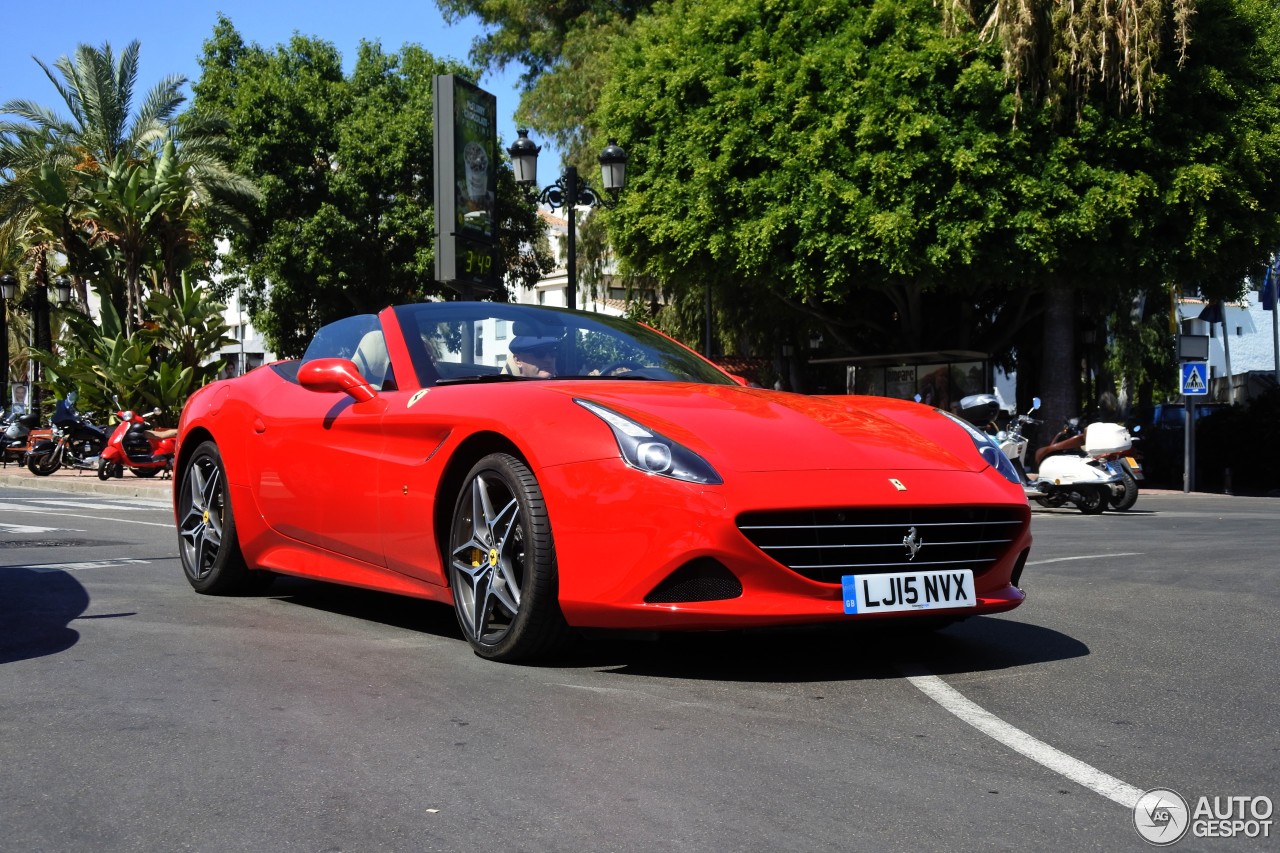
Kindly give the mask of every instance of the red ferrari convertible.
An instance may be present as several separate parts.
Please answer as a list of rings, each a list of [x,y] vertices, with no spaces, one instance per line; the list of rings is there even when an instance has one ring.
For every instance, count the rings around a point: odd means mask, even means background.
[[[691,630],[891,618],[930,623],[1009,610],[1025,598],[1017,584],[1030,547],[1029,509],[1016,473],[989,437],[946,412],[919,403],[875,397],[814,397],[750,387],[653,329],[616,317],[483,301],[402,305],[321,328],[301,360],[278,362],[199,390],[183,410],[175,469],[175,510],[185,576],[200,593],[227,594],[258,587],[279,572],[452,603],[466,638],[483,657],[513,662],[547,653],[577,627]]]

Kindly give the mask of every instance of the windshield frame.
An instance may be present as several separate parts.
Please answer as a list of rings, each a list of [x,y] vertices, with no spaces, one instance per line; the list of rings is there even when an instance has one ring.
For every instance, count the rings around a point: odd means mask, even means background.
[[[640,369],[631,369],[631,380],[672,381],[728,385],[739,384],[733,377],[686,346],[648,326],[619,317],[567,309],[496,302],[461,301],[416,303],[397,306],[393,309],[421,387],[505,380],[535,381],[626,379],[629,373],[605,376],[598,371],[620,362],[638,365]],[[553,377],[512,376],[510,343],[520,336],[530,336],[559,348],[559,371]]]

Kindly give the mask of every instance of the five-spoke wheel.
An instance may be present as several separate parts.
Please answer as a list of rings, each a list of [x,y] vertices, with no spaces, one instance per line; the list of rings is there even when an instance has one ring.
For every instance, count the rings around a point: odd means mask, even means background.
[[[187,579],[198,592],[210,594],[229,594],[243,592],[270,579],[269,573],[249,571],[241,553],[229,497],[225,471],[217,445],[209,440],[198,446],[183,469],[177,488],[178,502],[178,526],[181,560]]]
[[[481,459],[468,473],[454,509],[449,541],[450,577],[459,624],[476,653],[489,659],[513,661],[544,653],[558,644],[565,634],[565,625],[559,609],[555,553],[545,503],[535,477],[522,461],[501,452]]]

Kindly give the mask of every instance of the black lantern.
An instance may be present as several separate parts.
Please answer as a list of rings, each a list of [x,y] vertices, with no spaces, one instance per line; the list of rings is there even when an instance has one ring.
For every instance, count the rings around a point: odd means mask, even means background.
[[[602,172],[602,184],[606,191],[616,196],[624,188],[627,158],[625,151],[617,145],[615,140],[610,139],[608,144],[598,158]]]
[[[537,158],[541,148],[528,138],[528,130],[517,130],[518,138],[508,150],[512,160],[516,183],[525,186],[531,186],[536,184]]]
[[[59,306],[65,306],[71,301],[72,285],[71,279],[64,275],[58,277],[55,281],[55,295],[56,301]]]

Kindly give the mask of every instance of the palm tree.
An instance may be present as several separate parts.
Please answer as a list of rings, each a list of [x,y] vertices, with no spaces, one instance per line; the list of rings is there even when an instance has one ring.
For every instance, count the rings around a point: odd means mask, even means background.
[[[78,205],[74,227],[62,230],[63,245],[83,303],[90,275],[115,304],[129,333],[136,327],[142,303],[143,265],[155,266],[161,289],[171,294],[182,269],[189,265],[199,218],[218,228],[247,227],[243,210],[259,196],[253,183],[230,170],[225,122],[211,116],[181,115],[183,76],[171,75],[152,88],[135,114],[131,111],[140,45],[135,40],[116,58],[108,43],[99,48],[81,44],[72,59],[64,56],[51,67],[37,60],[72,116],[68,119],[30,100],[8,101],[0,110],[18,118],[0,123],[0,174],[13,178],[0,186],[0,219],[23,209],[23,198],[38,195],[33,176],[57,173],[72,190]],[[112,249],[118,268],[116,275],[94,263],[83,237],[91,236],[93,245]]]
[[[1181,68],[1190,42],[1190,23],[1196,12],[1196,0],[1171,0],[1167,4],[1139,0],[943,0],[944,27],[953,32],[973,26],[979,18],[985,18],[981,32],[1001,44],[1006,73],[1010,76],[1020,97],[1049,100],[1061,106],[1075,106],[1095,93],[1099,86],[1114,95],[1120,105],[1146,111],[1152,107],[1152,84],[1165,43],[1166,28],[1171,32]]]
[[[162,156],[170,157],[186,191],[181,204],[165,211],[156,230],[162,267],[161,284],[164,292],[171,297],[178,290],[181,273],[190,263],[190,248],[198,238],[196,213],[200,214],[206,224],[222,231],[248,231],[251,227],[248,211],[260,201],[262,195],[253,181],[232,170],[229,164],[235,159],[228,140],[229,123],[219,116],[187,112],[171,128]]]
[[[52,156],[68,159],[80,168],[112,163],[120,154],[132,158],[140,158],[155,151],[164,140],[185,98],[181,90],[187,79],[180,75],[168,75],[150,90],[136,114],[132,114],[132,100],[137,78],[140,43],[135,40],[126,47],[117,60],[109,43],[97,48],[83,44],[79,45],[73,59],[63,56],[51,68],[42,61],[36,60],[58,92],[71,116],[69,120],[47,108],[26,99],[12,100],[0,107],[0,112],[16,115],[26,123],[24,129],[47,133],[53,142]],[[0,123],[0,133],[9,129]]]

